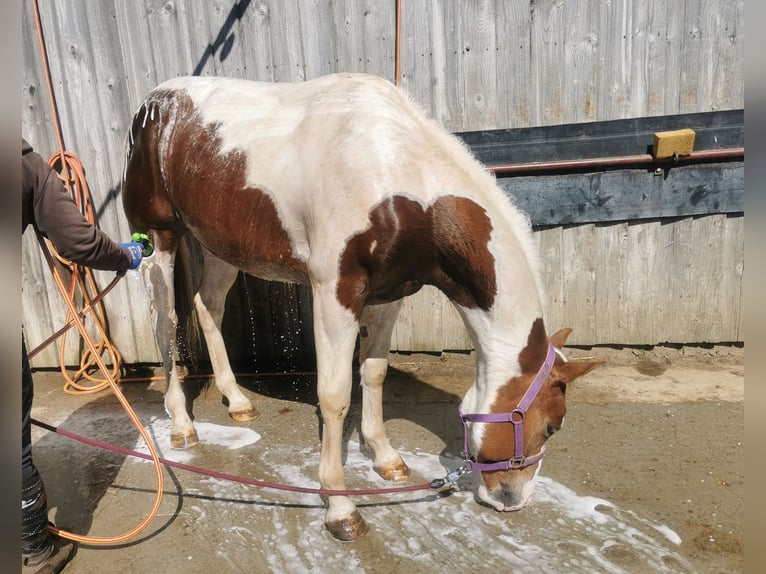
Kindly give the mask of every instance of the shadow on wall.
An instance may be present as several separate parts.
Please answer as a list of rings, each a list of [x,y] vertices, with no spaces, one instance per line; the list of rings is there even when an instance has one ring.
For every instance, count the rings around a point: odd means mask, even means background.
[[[194,75],[200,75],[208,61],[220,48],[219,59],[222,62],[226,60],[233,46],[235,39],[235,34],[233,28],[237,21],[241,19],[249,6],[252,0],[240,0],[233,5],[213,43],[207,46],[197,65],[192,73]]]

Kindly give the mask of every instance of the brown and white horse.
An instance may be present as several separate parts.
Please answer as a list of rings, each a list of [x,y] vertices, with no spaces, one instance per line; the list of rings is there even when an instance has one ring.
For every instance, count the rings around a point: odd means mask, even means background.
[[[175,358],[174,262],[180,239],[190,232],[204,248],[204,278],[193,300],[209,350],[218,388],[227,397],[229,414],[238,421],[254,420],[258,413],[236,384],[220,331],[226,295],[240,270],[260,278],[308,284],[312,290],[318,392],[323,429],[318,481],[324,489],[345,489],[342,462],[342,424],[350,406],[353,352],[361,334],[359,357],[363,392],[362,435],[374,454],[374,469],[390,481],[406,480],[411,471],[386,438],[382,410],[382,390],[392,332],[402,299],[428,284],[438,287],[456,306],[474,342],[477,360],[476,378],[460,407],[466,429],[466,453],[485,479],[477,497],[497,510],[516,510],[528,503],[547,438],[561,426],[565,411],[565,385],[597,364],[567,362],[559,351],[570,331],[565,328],[549,338],[544,327],[537,253],[528,220],[498,187],[494,179],[456,138],[427,118],[400,91],[383,78],[359,74],[334,74],[298,84],[261,83],[217,77],[179,77],[161,84],[144,99],[130,126],[122,192],[124,209],[132,230],[151,234],[157,253],[144,262],[144,274],[151,296],[157,336],[168,381],[164,402],[172,421],[172,446],[192,447],[198,440],[178,377]],[[348,496],[330,496],[325,524],[336,539],[357,539],[368,526]]]

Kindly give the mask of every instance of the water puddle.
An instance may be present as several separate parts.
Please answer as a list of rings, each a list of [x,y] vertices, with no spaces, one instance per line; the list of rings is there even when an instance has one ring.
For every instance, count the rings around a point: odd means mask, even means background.
[[[381,556],[396,557],[395,571],[434,572],[450,568],[519,573],[600,572],[618,573],[651,572],[664,573],[693,572],[692,566],[674,550],[682,541],[668,525],[656,523],[601,498],[582,496],[541,473],[531,504],[521,512],[502,513],[480,506],[473,497],[481,477],[473,474],[463,477],[453,493],[441,498],[428,491],[380,496],[359,496],[355,500],[370,526],[370,533],[357,543],[343,544],[331,539],[323,527],[324,511],[319,496],[262,489],[205,477],[196,482],[183,476],[184,492],[198,497],[183,510],[194,515],[195,523],[204,522],[217,533],[214,543],[216,556],[233,570],[246,571],[253,567],[253,553],[259,553],[273,571],[306,572],[351,572],[380,571]],[[258,449],[259,434],[246,428],[196,423],[202,444],[215,444],[227,449],[250,447],[256,464],[288,484],[319,487],[316,477],[319,459],[318,448],[287,447],[268,453]],[[347,446],[345,467],[348,487],[389,486],[371,470],[371,462],[353,439]],[[413,472],[412,483],[427,482],[458,466],[460,462],[430,453],[400,451]],[[169,449],[167,420],[156,419],[149,430],[159,441],[163,457],[194,464],[195,452]]]

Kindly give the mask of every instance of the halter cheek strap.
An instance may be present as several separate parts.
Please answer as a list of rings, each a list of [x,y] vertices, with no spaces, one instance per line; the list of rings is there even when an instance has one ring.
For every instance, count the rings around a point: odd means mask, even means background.
[[[524,441],[523,424],[526,412],[540,391],[552,368],[555,361],[556,351],[554,346],[549,344],[547,356],[530,386],[514,410],[509,413],[492,413],[486,414],[478,413],[462,414],[462,402],[458,407],[458,412],[464,427],[464,443],[463,456],[471,470],[487,471],[506,470],[519,470],[536,463],[543,458],[545,451],[544,445],[537,454],[528,457],[524,457]],[[514,457],[508,460],[490,463],[479,463],[472,459],[468,445],[468,435],[467,422],[498,423],[511,423],[514,427]]]

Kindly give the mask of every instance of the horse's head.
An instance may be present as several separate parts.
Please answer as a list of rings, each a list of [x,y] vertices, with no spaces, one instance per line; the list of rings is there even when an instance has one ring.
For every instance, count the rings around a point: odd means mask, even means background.
[[[520,510],[529,502],[535,487],[535,479],[540,469],[546,441],[561,428],[566,410],[565,397],[567,384],[604,362],[568,362],[558,350],[565,342],[572,329],[562,329],[547,339],[541,320],[530,336],[529,345],[520,355],[522,374],[510,380],[498,393],[489,415],[461,414],[465,422],[484,423],[482,430],[475,429],[472,442],[477,447],[473,468],[481,471],[484,483],[479,489],[478,496],[481,501],[500,511]]]

